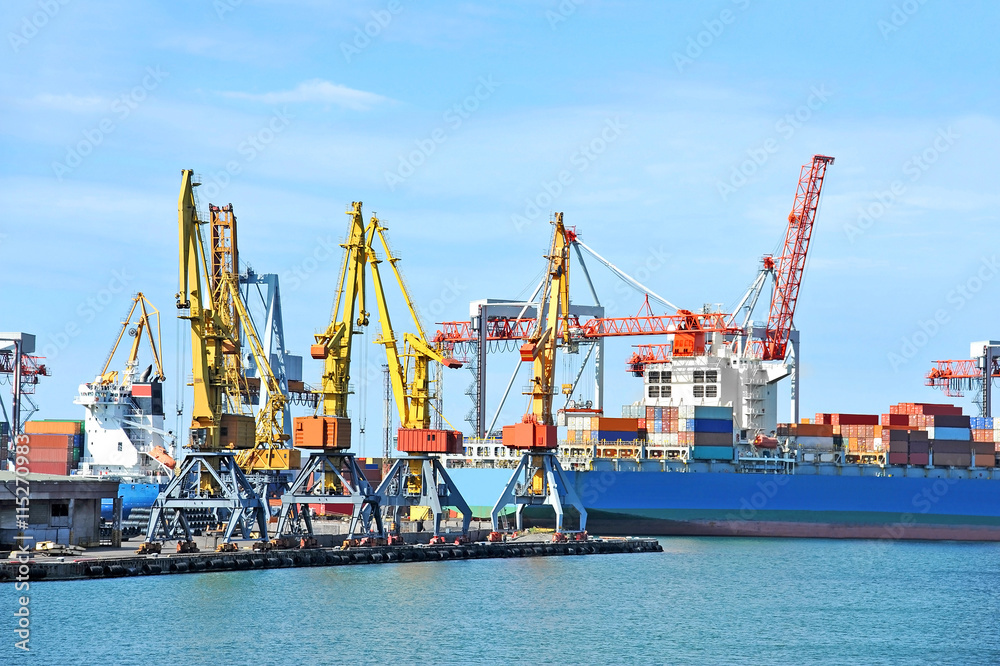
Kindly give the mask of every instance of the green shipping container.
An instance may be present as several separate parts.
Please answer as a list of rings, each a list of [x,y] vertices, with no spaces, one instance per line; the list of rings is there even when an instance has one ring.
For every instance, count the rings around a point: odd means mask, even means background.
[[[709,419],[732,420],[733,416],[733,407],[711,406],[694,406],[694,419]]]
[[[733,447],[723,446],[694,446],[692,452],[692,458],[696,460],[732,460],[734,456],[734,451]]]

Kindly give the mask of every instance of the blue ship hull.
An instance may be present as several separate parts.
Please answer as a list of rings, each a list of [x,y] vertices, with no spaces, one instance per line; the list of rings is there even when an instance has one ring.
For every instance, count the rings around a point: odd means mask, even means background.
[[[609,535],[709,535],[911,539],[1000,540],[1000,479],[992,478],[992,470],[980,471],[981,478],[934,478],[930,476],[907,477],[903,468],[889,476],[751,473],[734,471],[669,472],[657,471],[607,471],[567,472],[588,513],[588,532]],[[478,517],[487,516],[510,475],[510,469],[449,469],[449,473]],[[550,508],[528,509],[525,517],[535,525],[552,527],[553,520]]]

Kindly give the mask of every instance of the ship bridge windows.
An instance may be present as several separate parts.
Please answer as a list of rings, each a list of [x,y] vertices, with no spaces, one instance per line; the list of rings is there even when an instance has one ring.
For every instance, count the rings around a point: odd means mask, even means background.
[[[718,383],[719,379],[717,370],[695,370],[693,373],[693,398],[718,398]]]
[[[660,397],[660,386],[654,384],[648,385],[648,398],[656,398]]]
[[[671,371],[657,371],[651,370],[647,372],[647,384],[658,384],[660,383],[667,384],[671,383]]]

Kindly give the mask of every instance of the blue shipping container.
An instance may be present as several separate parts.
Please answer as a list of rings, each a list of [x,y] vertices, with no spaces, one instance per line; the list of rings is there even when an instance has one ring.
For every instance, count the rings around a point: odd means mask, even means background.
[[[969,429],[965,428],[937,427],[933,427],[933,439],[967,441],[971,439],[971,433]]]
[[[694,446],[692,450],[692,458],[702,460],[732,460],[734,456],[734,451],[733,447],[721,446]]]
[[[693,432],[733,433],[733,424],[732,420],[711,419],[703,418],[695,418],[693,421]]]
[[[694,406],[694,419],[709,419],[732,420],[733,416],[733,411],[732,407],[711,406]]]
[[[597,439],[600,441],[616,441],[620,440],[624,442],[632,442],[638,440],[638,433],[631,431],[598,431]]]

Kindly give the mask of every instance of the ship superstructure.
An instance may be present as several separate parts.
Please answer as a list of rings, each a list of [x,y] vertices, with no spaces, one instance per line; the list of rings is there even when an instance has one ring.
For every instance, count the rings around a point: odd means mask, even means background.
[[[164,375],[160,358],[160,336],[158,312],[140,292],[135,296],[130,310],[100,374],[92,381],[80,385],[75,403],[84,406],[86,412],[84,452],[78,470],[81,475],[114,476],[133,483],[159,483],[170,477],[174,463],[171,453],[174,443],[173,434],[164,430],[163,385]],[[116,352],[125,336],[132,337],[130,350],[122,372],[110,369]],[[140,371],[139,352],[143,335],[147,338],[153,361]]]

